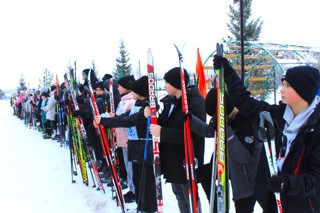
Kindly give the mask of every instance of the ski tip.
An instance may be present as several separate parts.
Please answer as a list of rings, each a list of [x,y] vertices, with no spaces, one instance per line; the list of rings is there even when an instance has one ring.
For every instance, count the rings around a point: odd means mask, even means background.
[[[223,55],[223,44],[217,43],[216,45],[216,49],[217,55]]]
[[[179,49],[175,43],[173,43],[174,47],[176,48],[178,52],[180,52]]]

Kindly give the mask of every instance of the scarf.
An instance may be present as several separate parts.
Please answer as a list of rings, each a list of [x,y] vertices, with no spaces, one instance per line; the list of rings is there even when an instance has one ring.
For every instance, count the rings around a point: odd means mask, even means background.
[[[291,144],[297,135],[297,134],[302,126],[305,125],[311,115],[320,101],[320,99],[317,95],[307,109],[301,112],[296,116],[294,116],[294,114],[291,108],[287,104],[283,117],[285,121],[286,121],[283,132],[283,137],[281,150],[277,161],[278,170],[281,171],[282,167],[283,164],[290,150]],[[282,156],[281,152],[284,152]]]

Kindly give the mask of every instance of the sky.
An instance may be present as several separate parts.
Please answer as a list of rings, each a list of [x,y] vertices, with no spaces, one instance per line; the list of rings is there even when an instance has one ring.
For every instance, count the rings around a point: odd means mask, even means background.
[[[173,67],[179,65],[177,53],[172,43],[181,48],[184,58],[184,66],[190,73],[195,70],[197,48],[199,48],[203,63],[215,49],[215,44],[228,34],[227,24],[229,20],[227,14],[229,10],[228,5],[233,5],[233,0],[201,0],[197,1],[169,0],[158,1],[142,0],[125,0],[113,1],[93,0],[89,1],[81,0],[12,0],[0,2],[0,69],[3,76],[0,80],[0,89],[15,89],[18,85],[21,74],[33,89],[37,86],[45,68],[62,80],[68,66],[73,66],[76,60],[78,74],[84,69],[90,67],[94,61],[100,78],[107,73],[112,73],[116,64],[115,60],[119,55],[119,43],[122,38],[125,42],[126,48],[130,55],[130,62],[134,71],[140,70],[142,74],[146,73],[146,64],[147,52],[150,47],[153,54],[155,70],[160,76]],[[320,46],[318,40],[320,33],[317,26],[315,15],[318,11],[317,0],[306,0],[302,2],[297,0],[265,1],[253,0],[252,7],[252,18],[260,17],[264,22],[259,41],[312,46]]]
[[[70,158],[69,149],[65,147],[60,147],[60,143],[51,139],[45,140],[42,137],[42,133],[36,130],[30,129],[24,125],[23,121],[12,115],[13,111],[8,100],[0,100],[0,134],[2,138],[0,142],[1,149],[6,150],[0,154],[0,164],[2,171],[0,178],[2,184],[0,192],[0,212],[13,213],[18,213],[22,212],[27,213],[68,213],[72,212],[87,213],[112,213],[121,212],[121,208],[116,206],[116,202],[112,198],[110,188],[105,185],[106,192],[98,191],[92,187],[92,180],[89,174],[89,187],[85,186],[82,182],[79,168],[77,165],[78,176],[74,176],[75,183],[71,183],[70,166]],[[163,191],[164,212],[179,212],[177,203],[171,189],[171,184],[162,183]],[[202,188],[203,187],[199,187],[199,195],[203,212],[208,212],[209,204]],[[212,152],[214,139],[207,139],[206,142],[205,162],[209,162]],[[136,203],[130,203],[125,206],[129,209],[135,213]],[[258,203],[255,207],[255,212],[262,212]],[[231,208],[229,212],[234,213],[233,203],[230,197]],[[126,193],[128,189],[122,191]]]

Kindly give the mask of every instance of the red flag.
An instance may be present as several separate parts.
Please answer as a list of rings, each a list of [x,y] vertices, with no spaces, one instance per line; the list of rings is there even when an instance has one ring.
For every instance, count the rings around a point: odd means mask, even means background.
[[[200,91],[200,92],[204,98],[206,97],[207,93],[206,79],[204,71],[204,69],[200,55],[199,48],[197,48],[197,56],[196,69],[196,73],[198,80],[198,87]]]

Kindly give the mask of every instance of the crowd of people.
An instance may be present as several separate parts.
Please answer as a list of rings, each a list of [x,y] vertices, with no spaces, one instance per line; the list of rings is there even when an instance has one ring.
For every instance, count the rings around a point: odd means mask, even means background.
[[[194,153],[197,163],[196,177],[206,193],[209,202],[218,202],[210,200],[210,191],[215,188],[212,184],[212,167],[216,161],[214,152],[209,163],[204,164],[205,144],[205,137],[215,137],[217,117],[217,88],[210,89],[204,98],[196,85],[188,85],[189,77],[187,70],[183,70],[185,79],[189,113],[185,114],[182,106],[181,67],[174,67],[166,72],[164,77],[167,95],[158,102],[158,124],[148,124],[150,113],[148,76],[143,76],[137,79],[132,75],[115,79],[108,73],[100,81],[92,69],[85,69],[82,73],[83,84],[71,88],[70,83],[67,81],[60,85],[31,92],[21,91],[12,96],[11,104],[15,115],[24,120],[26,125],[43,132],[44,139],[55,139],[62,142],[67,141],[71,148],[71,120],[77,119],[83,124],[87,137],[84,145],[94,152],[94,161],[97,165],[101,181],[112,187],[110,165],[106,164],[104,148],[98,130],[99,124],[105,128],[113,154],[117,161],[117,171],[122,189],[129,188],[128,192],[123,196],[126,203],[137,202],[137,212],[158,212],[152,143],[147,143],[153,136],[160,137],[160,152],[161,172],[163,179],[171,185],[181,213],[201,212],[201,202],[197,194],[198,210],[192,210],[188,193],[190,186],[185,172],[184,123],[189,118]],[[254,212],[254,206],[259,204],[265,213],[276,213],[280,208],[285,212],[320,212],[320,110],[318,93],[320,84],[320,75],[319,70],[310,66],[299,66],[288,69],[282,80],[281,103],[272,105],[264,101],[254,99],[226,58],[215,55],[213,63],[215,69],[224,68],[226,88],[224,105],[226,109],[226,125],[228,152],[228,172],[233,194],[232,195],[236,213],[247,213]],[[261,123],[261,112],[269,112],[274,124],[278,175],[270,176],[267,159],[259,131]],[[93,105],[89,87],[93,87],[99,115],[93,113]],[[281,207],[277,205],[275,193],[280,193]],[[147,159],[143,158],[146,144],[148,153]],[[87,158],[93,156],[87,153]]]
[[[47,139],[51,138],[53,139],[57,139],[56,135],[57,125],[55,114],[56,114],[56,100],[54,95],[55,87],[53,86],[50,88],[44,87],[38,90],[21,90],[11,95],[11,99],[10,103],[13,110],[13,115],[16,115],[19,119],[24,120],[24,124],[32,128],[37,129],[44,132],[43,138]]]

